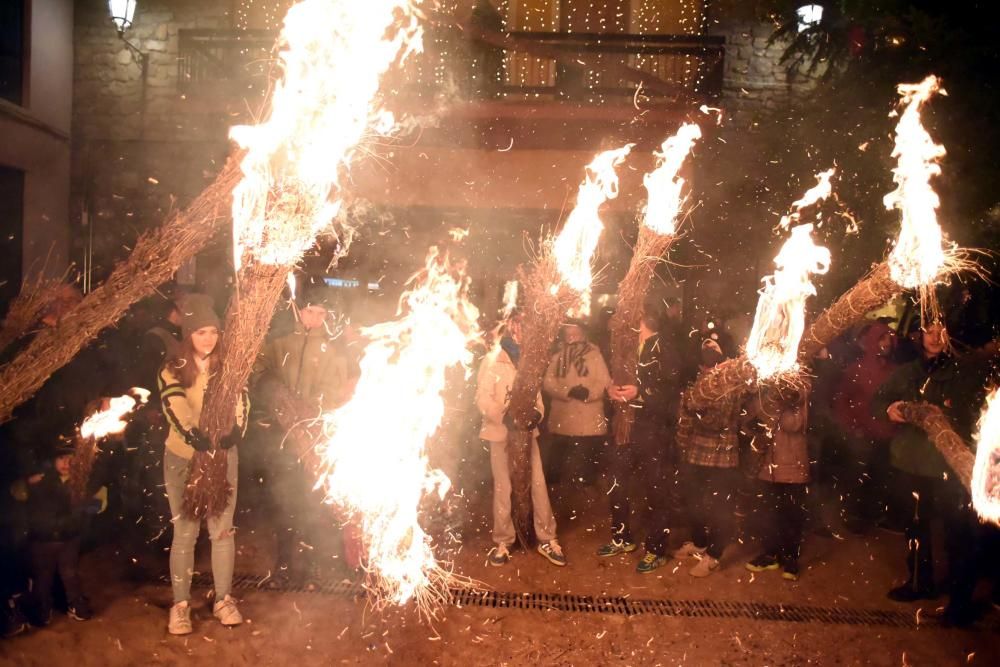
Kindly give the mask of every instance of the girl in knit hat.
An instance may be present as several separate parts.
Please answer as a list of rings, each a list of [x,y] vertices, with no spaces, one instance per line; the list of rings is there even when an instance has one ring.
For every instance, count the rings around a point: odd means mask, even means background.
[[[174,599],[169,618],[168,631],[176,635],[189,634],[192,630],[190,615],[190,591],[194,562],[194,549],[200,529],[200,520],[187,517],[183,512],[183,498],[190,471],[190,462],[196,451],[209,451],[212,443],[198,428],[206,388],[218,362],[216,352],[220,336],[220,321],[214,310],[211,298],[202,294],[190,294],[180,302],[182,340],[178,351],[166,361],[159,374],[159,387],[163,412],[170,426],[164,457],[165,485],[172,516],[173,534],[170,556],[170,570]],[[208,518],[207,523],[212,545],[212,565],[215,593],[214,615],[226,626],[239,625],[243,619],[230,593],[234,568],[235,548],[233,521],[236,497],[238,459],[236,446],[242,439],[247,422],[248,400],[244,391],[236,407],[236,428],[220,440],[219,447],[229,450],[227,478],[233,490],[225,510],[218,516]]]

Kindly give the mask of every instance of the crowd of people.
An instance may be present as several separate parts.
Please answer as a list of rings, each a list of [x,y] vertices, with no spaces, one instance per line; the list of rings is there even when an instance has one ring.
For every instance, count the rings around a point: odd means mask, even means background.
[[[864,532],[880,527],[901,532],[900,553],[909,575],[888,596],[900,602],[934,598],[940,594],[934,561],[935,521],[943,521],[948,568],[946,621],[964,626],[976,619],[973,591],[982,575],[994,578],[993,599],[1000,599],[997,529],[978,523],[967,494],[924,433],[903,421],[898,402],[924,400],[939,406],[970,443],[986,388],[994,379],[995,344],[968,345],[952,340],[942,321],[908,329],[895,320],[871,319],[816,357],[812,374],[770,396],[734,393],[707,409],[693,405],[687,388],[701,374],[737,352],[723,322],[705,316],[697,327],[682,320],[679,301],[650,298],[641,316],[634,383],[617,384],[608,369],[606,328],[576,318],[564,321],[537,399],[530,447],[532,518],[537,552],[554,566],[568,566],[549,494],[555,489],[599,487],[607,501],[607,538],[595,555],[610,558],[640,551],[636,572],[653,573],[674,558],[689,564],[688,574],[706,578],[723,567],[726,548],[748,537],[761,551],[742,565],[753,572],[776,570],[791,581],[802,576],[799,560],[807,529]],[[47,624],[57,606],[81,622],[93,615],[77,570],[81,550],[90,542],[114,542],[138,578],[168,570],[173,598],[166,629],[177,636],[192,632],[191,589],[201,520],[188,518],[182,508],[194,453],[213,447],[198,427],[206,387],[217,367],[222,328],[215,304],[207,295],[179,291],[137,307],[124,325],[104,333],[51,379],[3,428],[4,451],[0,540],[4,634]],[[239,625],[243,619],[232,591],[236,552],[235,527],[239,505],[264,506],[277,543],[269,584],[302,586],[319,576],[314,546],[331,527],[309,473],[287,443],[278,412],[290,399],[319,414],[350,400],[364,342],[352,327],[332,327],[333,293],[319,285],[276,320],[236,412],[235,427],[216,444],[229,452],[227,477],[233,491],[223,512],[206,520],[213,582],[213,615],[225,626]],[[488,457],[493,486],[468,495],[492,500],[491,566],[508,565],[518,536],[512,512],[512,482],[508,456],[509,400],[520,360],[522,326],[516,313],[502,322],[491,347],[479,360],[473,420]],[[152,399],[134,415],[123,434],[107,439],[82,494],[73,488],[71,471],[79,422],[134,385],[151,389]],[[364,565],[359,541],[350,523],[342,527],[342,558],[350,570]],[[47,311],[40,326],[53,326],[81,297],[70,288]],[[627,403],[635,416],[626,438],[612,432],[612,412]]]
[[[539,394],[531,454],[532,496],[537,551],[556,567],[568,564],[557,531],[549,490],[569,483],[586,486],[600,479],[609,501],[608,541],[597,548],[598,557],[613,557],[643,549],[635,571],[650,574],[673,559],[690,563],[689,575],[704,578],[720,569],[725,548],[746,537],[761,551],[743,565],[752,572],[780,570],[782,578],[795,581],[801,576],[800,555],[807,527],[826,535],[842,528],[861,534],[878,527],[902,534],[907,576],[887,594],[895,602],[934,599],[946,590],[945,622],[966,626],[977,617],[972,591],[983,576],[993,579],[994,600],[1000,603],[1000,531],[977,520],[969,495],[925,433],[902,418],[900,403],[923,400],[941,408],[967,442],[971,442],[987,388],[996,382],[996,343],[973,347],[950,338],[945,323],[937,320],[901,333],[892,318],[871,318],[818,355],[811,373],[803,373],[796,383],[781,384],[775,394],[732,392],[708,408],[694,404],[688,389],[696,378],[736,352],[722,324],[709,318],[685,334],[673,301],[648,300],[641,318],[635,385],[612,382],[599,336],[590,339],[586,322],[569,319],[563,325]],[[480,436],[489,449],[493,478],[493,542],[489,563],[498,567],[509,563],[515,533],[511,517],[511,481],[506,452],[508,419],[504,409],[516,376],[521,340],[520,317],[515,314],[498,333],[498,341],[479,369],[477,403],[483,418]],[[948,585],[938,588],[934,567],[934,522],[943,521]],[[626,403],[634,409],[634,422],[625,441],[609,427],[614,403]]]

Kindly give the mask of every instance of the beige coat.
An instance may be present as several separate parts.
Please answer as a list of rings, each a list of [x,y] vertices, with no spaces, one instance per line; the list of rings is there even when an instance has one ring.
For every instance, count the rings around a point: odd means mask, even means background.
[[[778,421],[778,427],[773,436],[773,441],[765,450],[758,478],[765,481],[777,483],[806,484],[810,480],[810,465],[806,433],[808,414],[808,407],[804,404],[796,408],[783,410]]]
[[[572,436],[590,436],[605,435],[607,431],[607,419],[605,415],[604,402],[605,392],[611,381],[609,372],[599,349],[592,344],[584,359],[588,374],[581,377],[572,365],[567,369],[567,373],[563,378],[556,375],[561,352],[557,352],[551,359],[543,381],[543,390],[551,399],[551,411],[548,421],[548,431],[553,434]],[[569,398],[569,390],[580,384],[587,388],[589,394],[586,401]]]
[[[507,428],[503,422],[507,409],[517,370],[507,353],[497,346],[481,362],[477,380],[476,403],[482,417],[482,423],[479,435],[481,439],[491,442],[504,442],[507,438]],[[544,415],[544,407],[539,394],[536,400],[536,409]]]

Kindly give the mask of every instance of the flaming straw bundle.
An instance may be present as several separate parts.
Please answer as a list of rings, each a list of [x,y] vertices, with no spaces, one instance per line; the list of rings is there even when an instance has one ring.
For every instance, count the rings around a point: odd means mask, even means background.
[[[447,369],[460,365],[467,369],[473,358],[468,345],[481,336],[477,325],[478,311],[467,299],[468,282],[463,268],[450,265],[448,257],[431,248],[424,271],[410,280],[410,291],[402,296],[399,319],[363,330],[369,341],[360,364],[361,375],[352,399],[344,406],[324,416],[325,442],[316,447],[323,472],[318,484],[326,493],[328,501],[342,506],[360,522],[365,548],[369,589],[376,592],[378,601],[402,604],[414,598],[422,612],[431,612],[447,596],[447,585],[454,578],[440,567],[433,554],[430,539],[419,525],[418,508],[423,498],[433,494],[443,498],[451,483],[440,470],[429,470],[425,444],[439,429],[444,412],[443,394]],[[393,413],[388,419],[384,411],[387,406]]]
[[[611,335],[611,370],[614,383],[621,385],[636,383],[636,375],[639,319],[642,307],[655,271],[655,266],[667,252],[674,238],[677,221],[686,198],[683,192],[685,180],[679,176],[680,169],[701,134],[700,126],[687,122],[673,135],[665,140],[656,156],[656,169],[644,176],[643,182],[648,193],[647,202],[629,268],[619,286],[617,308],[609,324]],[[614,429],[616,441],[620,444],[628,442],[635,411],[627,402],[615,402]]]
[[[247,151],[241,165],[243,177],[233,194],[234,258],[238,268],[238,291],[227,308],[219,372],[211,380],[200,425],[214,443],[233,427],[235,401],[249,374],[290,271],[324,228],[330,226],[342,203],[341,170],[347,170],[368,128],[387,133],[394,125],[392,117],[375,105],[382,76],[394,62],[421,48],[421,34],[415,4],[409,0],[370,0],[361,4],[347,0],[304,0],[289,9],[279,41],[282,78],[276,83],[266,119],[258,125],[233,127],[230,137]],[[185,494],[185,510],[192,516],[215,515],[224,509],[231,491],[225,479],[226,452],[197,453],[192,461],[192,475]]]
[[[588,315],[589,297],[592,280],[592,261],[603,227],[597,211],[603,203],[618,196],[618,179],[614,170],[628,155],[634,144],[628,144],[619,149],[602,152],[586,167],[587,173],[585,181],[579,188],[576,205],[568,217],[561,232],[553,241],[553,255],[563,280],[569,288],[581,295],[580,305],[573,310],[578,314]]]
[[[508,456],[512,481],[513,519],[519,538],[523,545],[531,544],[532,524],[530,449],[533,433],[527,427],[532,421],[536,397],[549,361],[549,349],[557,334],[567,308],[579,309],[584,293],[590,289],[592,259],[603,225],[599,216],[599,208],[606,201],[617,196],[618,180],[614,168],[623,161],[631,149],[631,144],[619,149],[603,152],[588,166],[586,179],[580,186],[576,205],[563,228],[554,240],[544,244],[541,253],[530,270],[519,270],[519,282],[525,296],[525,315],[521,328],[521,354],[508,408],[516,427],[508,431]]]
[[[934,319],[937,315],[937,306],[932,289],[946,263],[942,232],[935,213],[941,202],[930,184],[930,178],[942,173],[938,162],[945,154],[944,147],[935,143],[921,122],[920,112],[923,105],[936,92],[944,93],[936,76],[931,75],[918,84],[899,84],[897,89],[902,98],[900,118],[896,128],[895,146],[892,156],[898,158],[897,167],[892,171],[897,189],[883,197],[887,210],[898,209],[901,213],[901,230],[889,258],[889,263],[892,279],[903,288],[920,290],[922,311]]]
[[[998,399],[998,390],[994,389],[987,398],[986,406],[980,420],[975,459],[971,481],[971,493],[974,508],[982,519],[1000,525],[1000,399]]]
[[[138,407],[147,403],[150,392],[142,388],[132,388],[129,394],[110,399],[109,408],[95,412],[84,420],[79,429],[75,444],[75,453],[71,463],[69,480],[71,496],[76,503],[83,502],[89,494],[87,493],[90,476],[97,453],[97,442],[110,435],[122,433],[127,425],[126,417]]]
[[[936,92],[944,93],[937,78],[933,74],[917,84],[900,84],[897,88],[902,97],[900,119],[897,125],[893,156],[899,159],[893,173],[897,188],[883,198],[887,208],[901,210],[901,228],[889,258],[875,267],[869,274],[818,317],[804,337],[800,357],[807,361],[870,312],[907,288],[919,290],[922,321],[938,317],[938,308],[933,289],[935,284],[949,274],[962,270],[976,271],[977,267],[956,246],[945,247],[936,214],[940,200],[930,185],[930,179],[941,172],[938,162],[945,153],[944,147],[935,143],[922,125],[920,114],[923,104]]]
[[[685,403],[685,409],[704,410],[735,392],[745,392],[758,381],[772,379],[797,369],[798,350],[804,329],[805,299],[816,292],[809,278],[811,274],[823,274],[829,269],[830,250],[815,245],[811,236],[812,224],[796,226],[774,260],[778,268],[774,275],[765,279],[755,315],[755,319],[744,356],[720,363],[710,371],[699,376]],[[832,191],[826,186],[832,173],[832,169],[817,176],[820,183],[793,204],[793,211],[786,219],[799,219],[803,206],[813,206]]]
[[[797,370],[798,348],[805,326],[805,300],[816,293],[810,275],[827,273],[831,259],[829,250],[814,243],[811,234],[813,225],[806,224],[792,228],[790,236],[774,260],[777,267],[775,274],[765,279],[758,303],[753,327],[747,344],[746,355],[755,368],[759,379],[764,380]]]

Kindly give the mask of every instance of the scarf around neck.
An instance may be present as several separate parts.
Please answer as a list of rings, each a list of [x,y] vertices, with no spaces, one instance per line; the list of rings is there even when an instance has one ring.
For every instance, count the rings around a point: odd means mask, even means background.
[[[591,346],[587,341],[580,341],[567,345],[563,345],[560,351],[556,371],[557,377],[566,377],[571,366],[574,368],[578,377],[585,377],[589,375],[589,371],[586,364],[586,355],[590,352]]]

